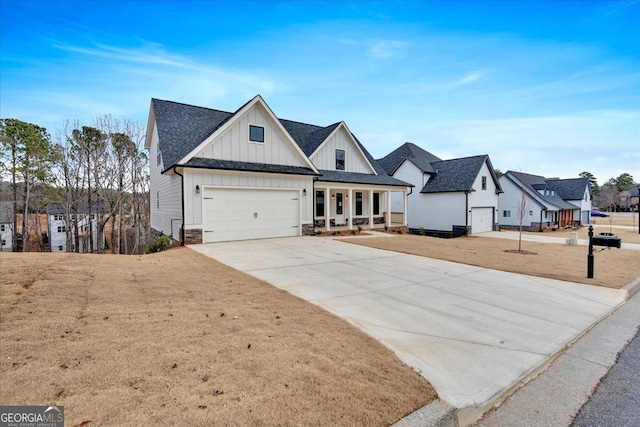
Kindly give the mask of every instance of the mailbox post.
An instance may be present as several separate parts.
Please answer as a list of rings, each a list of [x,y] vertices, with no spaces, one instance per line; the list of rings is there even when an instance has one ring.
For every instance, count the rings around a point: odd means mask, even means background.
[[[589,238],[588,252],[587,265],[587,278],[594,278],[594,261],[593,246],[598,246],[610,248],[621,248],[621,239],[618,237],[609,233],[601,233],[597,236],[594,236],[593,231],[593,227],[594,226],[590,225],[588,234]]]
[[[594,266],[593,243],[593,227],[594,226],[590,225],[588,234],[589,238],[588,250],[587,269],[587,278],[594,278]]]

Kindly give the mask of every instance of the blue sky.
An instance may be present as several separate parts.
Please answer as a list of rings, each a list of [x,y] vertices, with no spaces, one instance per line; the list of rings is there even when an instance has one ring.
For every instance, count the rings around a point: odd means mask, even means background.
[[[600,184],[627,171],[640,180],[640,1],[573,1],[333,2],[116,1],[25,1],[1,0],[0,83],[0,116],[16,118],[46,127],[53,136],[66,120],[79,120],[90,125],[94,117],[107,113],[145,123],[151,97],[234,111],[259,92],[279,117],[324,126],[343,120],[376,158],[382,157],[408,140],[444,159],[489,153],[495,168],[566,178],[575,177],[584,170],[594,173]]]

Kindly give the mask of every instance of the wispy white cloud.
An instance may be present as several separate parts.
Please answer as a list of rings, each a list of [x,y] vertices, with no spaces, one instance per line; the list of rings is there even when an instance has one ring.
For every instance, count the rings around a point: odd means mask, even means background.
[[[471,83],[476,81],[480,79],[483,75],[483,73],[479,72],[473,72],[469,73],[465,76],[459,81],[459,84],[463,85]]]
[[[396,40],[379,40],[369,44],[367,51],[367,55],[375,59],[388,59],[402,55],[410,45],[410,41]]]

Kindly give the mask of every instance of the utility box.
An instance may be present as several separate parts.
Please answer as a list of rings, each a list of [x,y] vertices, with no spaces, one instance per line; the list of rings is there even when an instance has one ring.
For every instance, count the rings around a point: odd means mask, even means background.
[[[621,248],[621,240],[619,237],[615,236],[602,235],[592,236],[592,245],[597,246],[610,247],[617,248]]]

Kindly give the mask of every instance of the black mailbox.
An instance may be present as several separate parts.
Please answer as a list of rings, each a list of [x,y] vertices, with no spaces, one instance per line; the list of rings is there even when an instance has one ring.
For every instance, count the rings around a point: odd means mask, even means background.
[[[592,245],[597,246],[621,248],[621,240],[619,237],[615,236],[602,235],[592,236]]]

